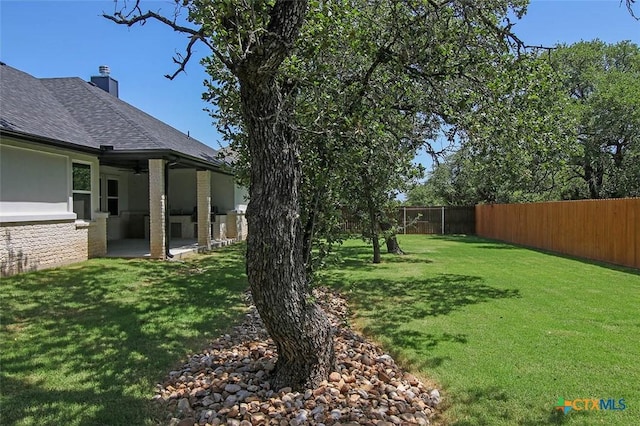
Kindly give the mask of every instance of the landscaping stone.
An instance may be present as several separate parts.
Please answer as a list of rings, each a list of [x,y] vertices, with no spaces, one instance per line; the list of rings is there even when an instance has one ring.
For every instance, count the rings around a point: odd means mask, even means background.
[[[314,289],[314,296],[326,312],[336,332],[335,346],[337,362],[335,371],[315,389],[293,392],[291,388],[271,389],[269,377],[277,359],[273,342],[269,339],[255,307],[251,304],[242,324],[215,340],[203,353],[194,355],[179,369],[170,371],[165,382],[158,385],[154,401],[162,405],[167,413],[166,425],[228,425],[243,426],[276,425],[290,426],[301,425],[428,425],[441,399],[438,389],[429,389],[414,376],[400,370],[391,356],[346,326],[348,318],[347,303],[340,295],[325,288]]]

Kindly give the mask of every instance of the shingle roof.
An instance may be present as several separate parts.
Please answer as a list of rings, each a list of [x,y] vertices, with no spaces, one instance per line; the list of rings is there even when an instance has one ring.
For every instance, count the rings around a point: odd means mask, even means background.
[[[49,92],[37,78],[11,67],[4,65],[0,65],[0,128],[19,133],[41,137],[92,148],[99,148],[99,144],[89,134],[71,115],[55,97]]]
[[[49,78],[39,79],[3,64],[0,68],[2,84],[2,105],[0,109],[0,128],[58,140],[86,147],[99,148],[101,144],[113,146],[112,153],[149,150],[160,151],[170,151],[188,156],[213,165],[222,164],[217,158],[217,151],[95,86],[79,78]]]

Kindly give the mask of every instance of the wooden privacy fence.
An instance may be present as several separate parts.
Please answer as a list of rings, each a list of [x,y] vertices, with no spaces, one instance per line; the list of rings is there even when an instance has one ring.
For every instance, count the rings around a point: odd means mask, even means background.
[[[476,205],[476,233],[480,236],[583,258],[608,262],[640,269],[640,198],[589,200],[514,204]]]

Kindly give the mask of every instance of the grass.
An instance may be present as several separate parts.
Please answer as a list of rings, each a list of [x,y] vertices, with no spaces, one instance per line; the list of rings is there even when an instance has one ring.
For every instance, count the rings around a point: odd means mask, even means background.
[[[344,262],[323,274],[320,280],[344,291],[351,301],[357,326],[380,342],[407,366],[420,375],[434,380],[444,390],[446,411],[441,422],[454,425],[640,425],[640,272],[567,258],[471,237],[400,236],[400,246],[410,254],[400,257],[385,254],[382,264],[372,265],[370,249],[360,242],[351,240],[340,251]],[[573,411],[564,415],[554,409],[559,397],[568,400],[586,398],[625,399],[627,410]]]
[[[350,239],[341,250],[343,263],[323,273],[320,281],[343,290],[353,303],[356,324],[419,375],[431,379],[444,390],[446,410],[442,422],[454,425],[640,425],[640,272],[556,256],[471,237],[400,236],[400,243],[408,256],[385,255],[382,264],[373,266],[369,247]],[[73,266],[2,279],[0,321],[0,425],[152,425],[159,415],[149,400],[155,384],[187,354],[197,351],[235,321],[243,310],[242,293],[246,286],[242,246],[236,246],[182,263],[98,259]],[[626,411],[572,411],[566,416],[553,409],[558,399],[603,398],[625,399]]]
[[[154,423],[156,413],[150,401],[156,383],[189,352],[195,352],[235,321],[244,310],[242,294],[246,287],[242,246],[236,246],[182,263],[134,260],[96,259],[69,267],[3,278],[0,287],[2,302],[0,322],[0,425],[141,425]]]

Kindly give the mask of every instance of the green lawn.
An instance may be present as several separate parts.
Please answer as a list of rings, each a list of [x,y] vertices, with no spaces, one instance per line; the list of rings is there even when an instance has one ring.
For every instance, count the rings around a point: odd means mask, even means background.
[[[370,249],[358,240],[350,240],[340,251],[344,263],[322,274],[320,281],[344,290],[351,301],[358,326],[381,343],[408,366],[425,377],[432,379],[443,388],[447,407],[443,421],[457,425],[535,425],[556,424],[579,425],[640,425],[640,272],[561,257],[471,237],[400,236],[400,246],[410,254],[403,257],[384,255],[382,265],[370,264]],[[554,410],[559,397],[568,400],[587,398],[605,398],[624,399],[627,408],[623,411],[572,411],[565,416]]]
[[[458,425],[533,425],[556,424],[579,425],[640,425],[640,276],[639,272],[569,259],[469,237],[400,236],[400,244],[410,254],[402,257],[385,255],[381,265],[370,264],[370,248],[352,239],[340,250],[345,262],[321,274],[319,281],[341,288],[352,302],[357,324],[409,367],[442,387],[447,408],[443,421]],[[28,274],[1,280],[0,286],[0,425],[134,425],[151,424],[156,416],[149,401],[154,385],[188,353],[197,351],[235,321],[243,310],[242,293],[246,286],[241,245],[182,263],[98,259],[70,267]],[[574,411],[565,416],[552,409],[559,399],[602,398],[625,399],[625,411]]]
[[[0,322],[0,425],[135,425],[152,424],[155,414],[149,401],[156,383],[189,352],[197,351],[235,321],[244,310],[242,294],[246,287],[242,246],[236,246],[182,263],[133,260],[96,259],[69,267],[3,278],[0,284],[2,302]]]

